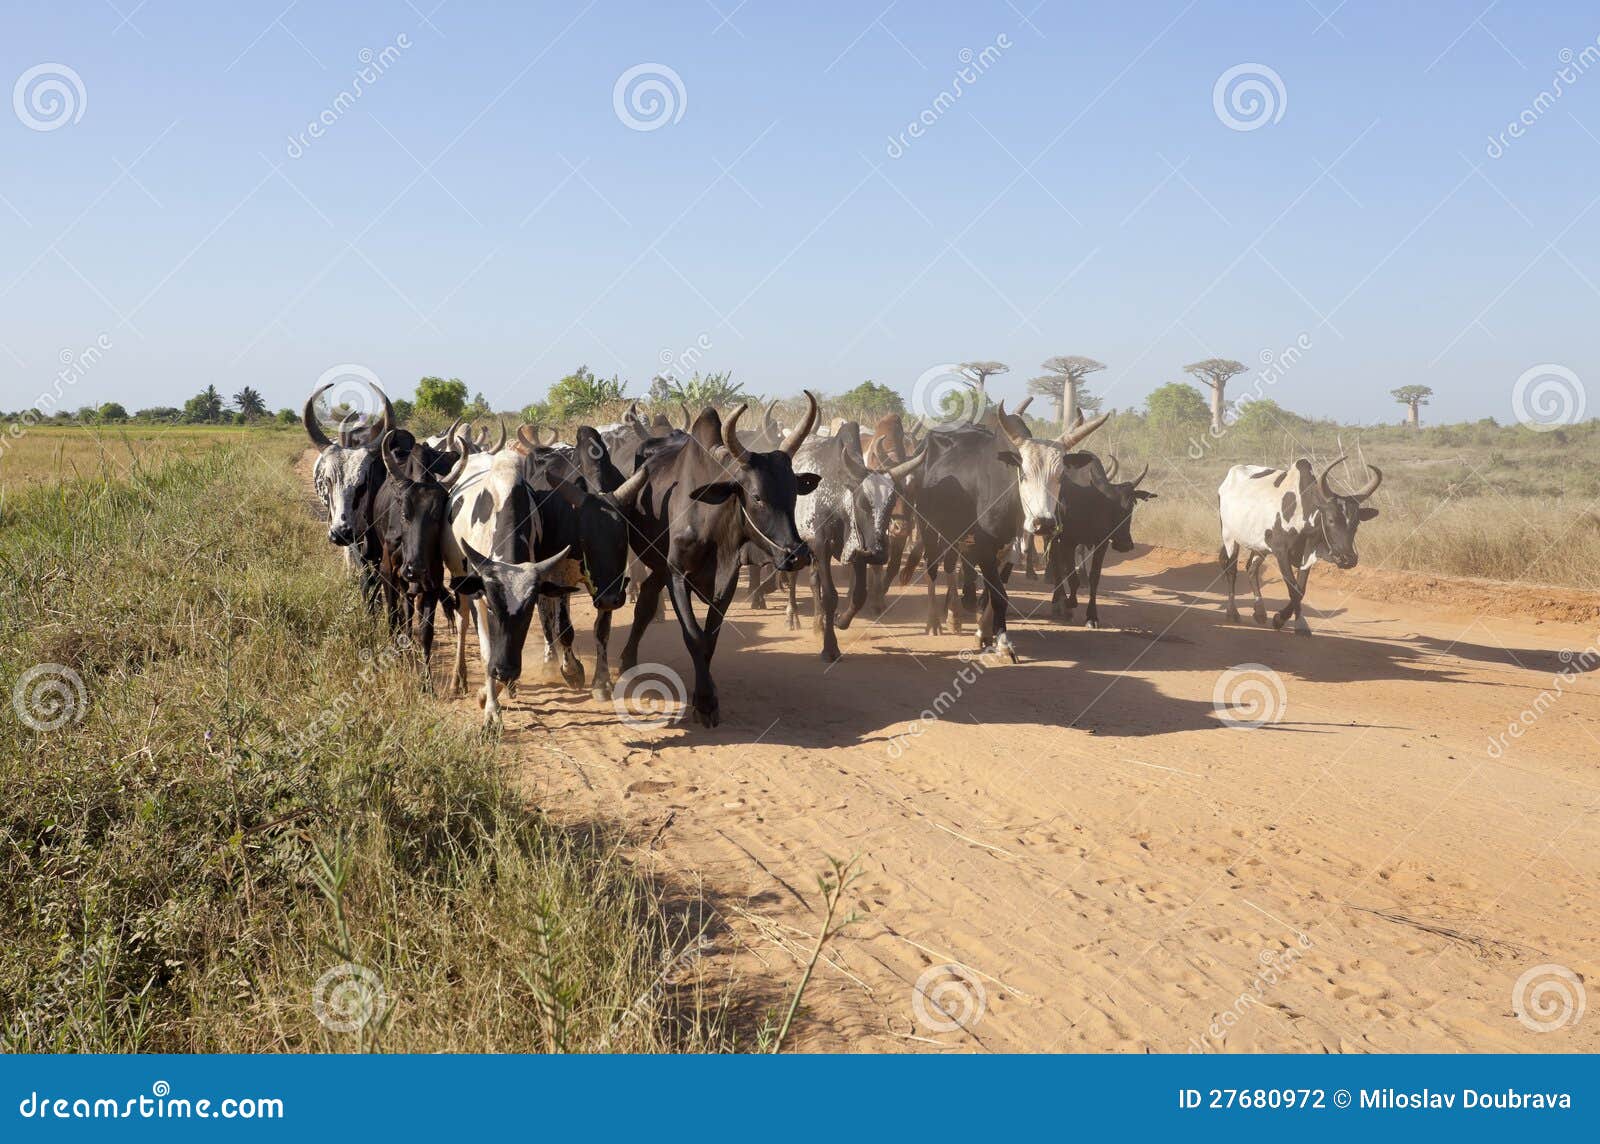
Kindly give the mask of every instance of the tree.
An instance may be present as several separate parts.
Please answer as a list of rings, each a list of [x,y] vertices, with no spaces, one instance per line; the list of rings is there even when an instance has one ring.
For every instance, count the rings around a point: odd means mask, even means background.
[[[961,377],[977,394],[980,398],[986,398],[986,384],[988,377],[1009,372],[1009,365],[996,361],[974,361],[961,363],[958,368]]]
[[[1089,374],[1106,368],[1104,364],[1094,359],[1076,355],[1048,357],[1041,365],[1048,373],[1030,380],[1029,392],[1051,396],[1063,431],[1076,420],[1080,409],[1086,408],[1083,380]]]
[[[1229,379],[1245,371],[1246,367],[1243,363],[1229,359],[1211,358],[1185,365],[1183,370],[1211,388],[1211,418],[1212,432],[1220,434],[1224,429],[1225,388]]]
[[[472,396],[472,400],[461,410],[461,415],[470,421],[478,420],[490,417],[492,413],[488,400],[480,390]]]
[[[1433,392],[1430,386],[1416,384],[1401,387],[1391,391],[1393,397],[1399,402],[1408,406],[1407,423],[1413,429],[1420,429],[1420,419],[1419,410],[1420,406],[1428,404]]]
[[[414,406],[412,402],[403,398],[394,398],[391,402],[397,422],[403,425],[409,421],[414,412]]]
[[[245,386],[232,398],[234,406],[248,422],[266,414],[267,407],[260,393],[250,386]]]
[[[124,421],[128,420],[128,414],[124,406],[116,402],[108,402],[101,405],[97,412],[97,419],[102,422]]]
[[[447,380],[437,377],[424,377],[418,382],[415,398],[415,406],[418,411],[430,411],[449,419],[460,417],[466,404],[468,393],[466,384],[458,379]]]
[[[1153,391],[1147,399],[1148,418],[1152,426],[1162,430],[1177,431],[1189,431],[1204,425],[1208,417],[1206,405],[1200,393],[1190,385],[1182,382],[1173,382],[1162,386]]]
[[[182,417],[183,411],[175,407],[151,407],[138,410],[134,415],[136,420],[142,421],[165,422],[176,422]],[[298,422],[299,414],[294,414],[294,420]]]
[[[551,386],[546,403],[555,419],[564,421],[589,414],[606,404],[625,399],[626,384],[614,375],[611,379],[597,378],[586,365],[580,365],[578,369]]]
[[[731,371],[702,375],[697,371],[687,380],[658,375],[651,383],[650,400],[657,404],[683,402],[694,412],[705,406],[724,406],[748,400],[742,384],[731,381]]]
[[[889,413],[904,413],[904,402],[899,393],[887,386],[868,380],[847,391],[836,400],[842,414],[863,422],[869,422]]]
[[[279,409],[276,415],[276,421],[282,425],[293,425],[299,423],[301,419],[301,414],[290,408]],[[399,403],[396,402],[397,410]]]
[[[220,421],[223,413],[223,401],[215,385],[209,385],[206,389],[188,400],[184,408],[184,419],[191,422],[206,423],[214,423]]]

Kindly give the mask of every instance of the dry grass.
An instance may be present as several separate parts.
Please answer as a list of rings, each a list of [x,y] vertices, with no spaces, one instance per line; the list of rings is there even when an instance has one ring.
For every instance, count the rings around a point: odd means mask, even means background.
[[[233,427],[229,426],[120,424],[103,426],[55,425],[34,426],[19,438],[0,437],[0,495],[11,496],[28,488],[96,477],[126,475],[135,464],[156,465],[172,457],[193,456],[215,445],[293,436],[303,440],[303,431],[297,425],[291,429]]]
[[[1359,529],[1362,566],[1600,590],[1600,473],[1592,459],[1600,437],[1594,423],[1551,434],[1485,425],[1445,426],[1416,433],[1392,427],[1356,428],[1296,422],[1289,431],[1251,436],[1237,430],[1210,444],[1198,460],[1190,456],[1190,438],[1158,434],[1135,418],[1123,414],[1089,443],[1099,451],[1117,453],[1125,467],[1152,462],[1147,484],[1159,497],[1138,509],[1133,532],[1137,541],[1214,553],[1218,547],[1217,488],[1232,463],[1284,464],[1300,454],[1331,460],[1342,443],[1385,471],[1385,481],[1373,500],[1381,515]],[[1334,483],[1359,481],[1359,463],[1349,474],[1334,474]]]
[[[657,1050],[731,1048],[727,985],[703,990],[690,948],[712,912],[698,898],[642,877],[600,829],[557,827],[511,792],[488,743],[430,698],[409,656],[395,652],[308,516],[308,497],[290,467],[299,439],[261,432],[248,450],[212,435],[194,456],[171,456],[178,438],[164,438],[117,477],[112,466],[79,465],[89,476],[8,496],[0,526],[0,698],[35,664],[82,678],[84,703],[56,730],[34,730],[6,702],[0,719],[0,1008],[4,1048],[48,1051]],[[357,1032],[337,1032],[318,1020],[312,991],[320,978],[348,962],[372,975],[335,977],[325,999],[336,1020],[368,1003],[373,1019]],[[56,710],[39,703],[25,709],[47,721]]]

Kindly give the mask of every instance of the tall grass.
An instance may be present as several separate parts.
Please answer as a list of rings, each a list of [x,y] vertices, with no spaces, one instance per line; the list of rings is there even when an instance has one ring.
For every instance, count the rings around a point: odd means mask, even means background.
[[[1210,438],[1203,425],[1176,429],[1153,425],[1137,414],[1118,414],[1085,445],[1103,454],[1116,452],[1126,472],[1152,462],[1146,486],[1159,494],[1134,516],[1134,537],[1140,542],[1214,552],[1218,547],[1217,487],[1232,464],[1285,465],[1301,455],[1332,461],[1342,446],[1352,454],[1352,468],[1334,473],[1333,483],[1347,487],[1361,480],[1361,457],[1382,468],[1386,478],[1373,500],[1381,515],[1359,529],[1362,566],[1600,590],[1600,469],[1592,461],[1600,442],[1600,422],[1544,432],[1484,423],[1430,427],[1419,432],[1396,426],[1359,427],[1309,421],[1278,410],[1276,415],[1231,427],[1219,438]]]
[[[601,830],[557,827],[515,795],[473,727],[427,696],[409,654],[390,645],[308,515],[308,497],[290,466],[297,442],[270,438],[40,488],[9,498],[0,525],[0,1035],[6,1048],[28,1051],[660,1050],[730,1048],[727,989],[701,990],[689,956],[711,910],[631,869]],[[45,669],[12,705],[12,691],[37,667]]]

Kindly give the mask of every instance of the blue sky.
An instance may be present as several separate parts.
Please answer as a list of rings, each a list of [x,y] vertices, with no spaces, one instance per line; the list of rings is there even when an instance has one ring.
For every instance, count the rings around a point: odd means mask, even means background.
[[[580,361],[643,387],[665,361],[700,346],[699,369],[730,369],[755,392],[839,391],[869,377],[903,390],[937,363],[991,357],[1014,367],[993,389],[1014,398],[1046,355],[1082,352],[1109,363],[1095,388],[1123,408],[1213,353],[1254,364],[1305,335],[1311,346],[1271,393],[1296,411],[1367,421],[1399,417],[1388,390],[1415,381],[1436,389],[1431,419],[1510,418],[1514,379],[1542,362],[1592,375],[1600,348],[1600,66],[1585,70],[1492,158],[1488,142],[1550,90],[1562,53],[1595,46],[1600,17],[1591,4],[1272,2],[808,4],[708,0],[547,5],[406,3],[181,5],[169,0],[5,4],[0,74],[9,88],[38,65],[65,65],[77,75],[66,121],[29,127],[38,110],[0,109],[0,408],[20,408],[49,386],[62,358],[105,335],[111,345],[63,403],[175,404],[205,385],[259,387],[274,406],[296,404],[329,367],[356,362],[405,395],[422,374],[458,375],[503,409],[525,405]],[[667,123],[633,131],[613,106],[618,77],[644,63],[676,73]],[[1277,77],[1265,123],[1234,131],[1214,106],[1217,79],[1240,64]],[[317,139],[291,144],[387,45],[391,62]],[[990,47],[989,65],[937,110],[969,53]],[[931,119],[921,137],[890,145],[917,118]]]

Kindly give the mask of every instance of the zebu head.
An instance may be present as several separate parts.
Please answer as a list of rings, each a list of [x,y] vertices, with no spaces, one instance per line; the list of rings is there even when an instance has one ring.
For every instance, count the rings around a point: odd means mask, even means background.
[[[556,474],[550,481],[552,490],[564,500],[577,516],[578,556],[587,586],[597,611],[611,611],[623,605],[626,600],[629,531],[625,517],[613,494],[589,491],[587,474],[581,483]]]
[[[880,565],[888,560],[887,544],[897,499],[905,493],[905,484],[926,460],[926,450],[920,451],[912,458],[878,471],[867,467],[858,446],[860,434],[854,423],[849,423],[840,434],[840,449],[846,471],[856,486],[852,500],[850,525],[839,560],[845,564],[858,557],[868,564]]]
[[[321,449],[314,468],[314,485],[329,514],[329,541],[337,546],[347,546],[354,542],[365,523],[360,519],[363,502],[373,490],[373,481],[382,479],[376,445],[395,422],[393,406],[383,393],[384,413],[379,423],[369,428],[341,429],[338,441],[330,440],[315,412],[315,401],[334,384],[329,383],[315,390],[303,407],[302,422],[312,443]]]
[[[733,499],[737,501],[748,538],[768,548],[778,571],[795,571],[811,563],[810,548],[799,535],[793,516],[797,497],[813,492],[821,479],[814,473],[795,473],[791,459],[815,426],[818,414],[817,399],[807,390],[808,411],[797,428],[784,438],[775,451],[755,453],[741,444],[736,425],[748,406],[742,403],[721,426],[721,435],[728,459],[725,479],[704,484],[691,491],[692,500],[715,505]]]
[[[1061,494],[1061,485],[1066,473],[1066,454],[1109,419],[1108,413],[1065,432],[1059,440],[1039,440],[1032,438],[1021,418],[1006,413],[1003,401],[998,406],[998,422],[1013,451],[1000,451],[1000,459],[1018,470],[1018,484],[1024,528],[1038,535],[1047,535],[1054,531]]]
[[[1111,547],[1120,553],[1130,551],[1134,545],[1131,535],[1131,520],[1134,509],[1140,501],[1154,499],[1158,494],[1138,488],[1148,474],[1148,461],[1134,480],[1123,482],[1111,481],[1119,468],[1114,454],[1111,458],[1112,466],[1107,472],[1106,493],[1114,505],[1117,515],[1115,525],[1111,533]]]
[[[1334,491],[1327,480],[1333,469],[1348,459],[1342,454],[1322,470],[1313,492],[1303,492],[1305,517],[1318,555],[1329,560],[1342,569],[1353,568],[1358,562],[1355,540],[1358,523],[1377,517],[1378,510],[1363,503],[1377,490],[1383,478],[1382,471],[1375,466],[1368,466],[1371,474],[1366,485],[1353,493],[1341,494]]]
[[[384,437],[379,450],[388,476],[387,481],[400,524],[400,574],[410,595],[438,592],[443,586],[443,534],[448,522],[449,492],[465,468],[469,457],[463,447],[456,452],[437,452],[425,443],[417,443],[403,430],[391,430]],[[450,458],[450,468],[440,477],[433,470],[443,458]]]
[[[468,543],[462,542],[461,546],[469,575],[454,582],[457,591],[484,595],[486,605],[489,676],[500,684],[518,681],[521,673],[523,649],[531,621],[535,613],[542,579],[556,564],[568,557],[568,547],[544,561],[513,563],[500,561],[479,553]]]

